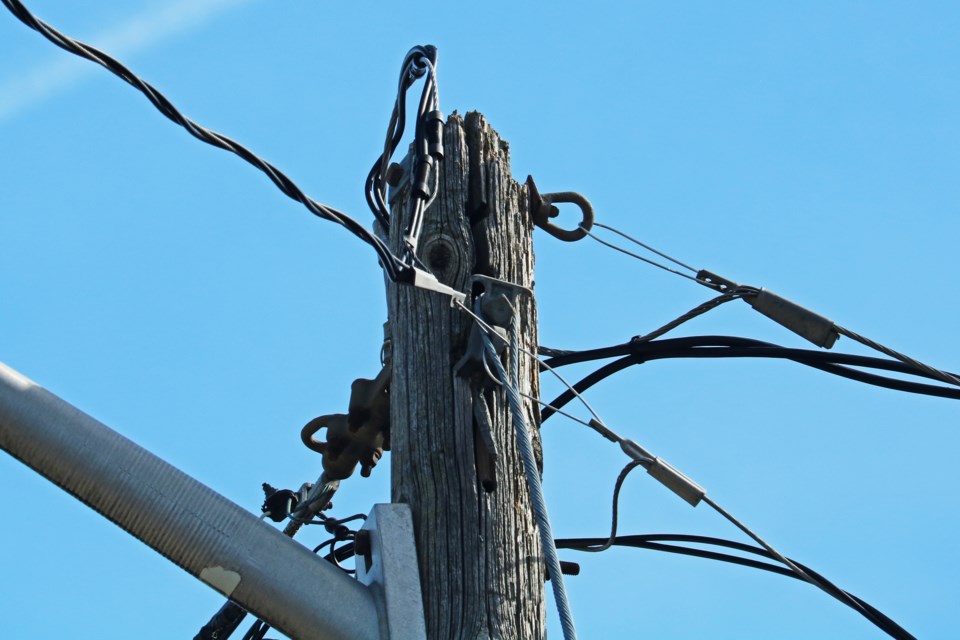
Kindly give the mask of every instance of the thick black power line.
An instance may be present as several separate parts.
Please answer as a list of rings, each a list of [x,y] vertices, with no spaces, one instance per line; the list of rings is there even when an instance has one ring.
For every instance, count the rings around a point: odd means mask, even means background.
[[[550,350],[554,355],[543,362],[554,368],[567,365],[611,358],[620,358],[601,367],[572,386],[579,394],[608,377],[628,367],[658,360],[678,358],[766,358],[789,360],[836,375],[873,385],[907,392],[960,400],[960,389],[905,380],[870,373],[853,367],[868,368],[928,378],[939,378],[900,361],[858,355],[789,348],[753,339],[725,336],[698,336],[650,341],[633,341],[613,346],[575,352]],[[542,412],[543,421],[554,414],[554,408],[561,408],[576,397],[572,391],[567,390],[550,403]]]
[[[109,55],[91,46],[67,36],[33,15],[19,0],[2,0],[3,4],[23,23],[38,32],[57,46],[73,54],[99,64],[140,91],[164,116],[185,129],[198,140],[235,154],[267,175],[274,184],[286,195],[302,204],[317,217],[340,224],[354,235],[374,248],[387,275],[393,281],[401,280],[408,271],[403,261],[391,252],[386,243],[351,217],[308,196],[289,178],[273,165],[230,138],[200,125],[186,117],[162,94],[153,86],[140,78],[124,65]]]
[[[724,539],[704,536],[676,534],[652,534],[648,535],[617,536],[611,545],[642,548],[716,560],[763,570],[803,581],[795,572],[782,566],[753,560],[734,555],[671,544],[660,544],[664,542],[680,542],[729,548],[775,560],[772,554],[763,548]],[[890,636],[899,640],[917,640],[913,636],[890,618],[862,599],[841,589],[818,573],[801,563],[791,560],[797,566],[824,586],[827,593],[857,611]],[[606,538],[569,538],[556,540],[557,548],[584,551],[591,551],[608,542]]]

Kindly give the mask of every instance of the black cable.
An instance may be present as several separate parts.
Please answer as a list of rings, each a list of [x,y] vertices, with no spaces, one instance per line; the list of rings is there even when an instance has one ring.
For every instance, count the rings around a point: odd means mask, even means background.
[[[289,178],[273,165],[259,157],[242,145],[223,135],[200,125],[181,114],[166,97],[154,87],[140,78],[121,63],[107,54],[91,46],[63,34],[35,16],[18,0],[2,0],[3,4],[23,23],[38,32],[55,45],[73,54],[99,64],[137,89],[166,117],[186,130],[198,140],[235,154],[267,175],[270,179],[285,195],[301,203],[315,216],[341,225],[357,237],[372,246],[389,278],[394,281],[401,279],[406,271],[404,263],[390,251],[386,243],[346,214],[310,198]]]
[[[676,534],[653,534],[649,535],[618,536],[612,545],[648,549],[716,560],[767,571],[799,580],[804,580],[794,572],[782,566],[757,561],[732,555],[676,545],[657,544],[661,542],[683,542],[724,547],[750,553],[770,559],[774,559],[773,555],[763,548],[723,539],[703,536]],[[841,589],[818,573],[801,563],[791,560],[796,565],[823,585],[827,593],[857,611],[890,636],[899,640],[916,640],[913,636],[884,614],[860,598]],[[569,549],[581,551],[588,551],[606,542],[604,538],[570,538],[556,540],[557,549]]]
[[[626,465],[621,471],[615,483],[612,502],[611,534],[603,544],[583,549],[581,550],[592,552],[601,552],[606,550],[615,542],[616,538],[618,523],[618,508],[619,496],[623,483],[630,472],[643,463],[641,461],[633,460]]]
[[[367,203],[377,220],[387,233],[390,229],[390,215],[386,199],[386,176],[391,158],[401,142],[406,122],[406,92],[416,79],[425,77],[415,122],[415,131],[410,164],[406,169],[411,185],[410,207],[404,241],[407,259],[414,261],[418,236],[422,228],[424,212],[436,193],[438,174],[435,168],[436,162],[443,158],[442,141],[442,116],[438,110],[439,104],[436,81],[436,48],[428,45],[415,47],[409,51],[402,64],[398,89],[387,131],[383,152],[374,163],[366,179],[365,192]],[[433,186],[427,185],[432,173]],[[428,120],[431,126],[427,129]]]
[[[544,361],[553,368],[567,365],[622,356],[618,359],[601,367],[572,386],[579,394],[606,378],[630,366],[663,359],[682,358],[765,358],[786,359],[836,375],[872,385],[912,393],[960,400],[960,389],[921,383],[878,375],[852,368],[857,367],[869,368],[935,379],[935,376],[900,361],[858,355],[789,348],[757,340],[725,336],[699,336],[643,342],[635,341],[609,347],[575,352],[565,352]],[[548,404],[554,408],[561,408],[575,398],[575,394],[569,389]],[[554,409],[546,408],[542,412],[542,421],[554,414]]]
[[[773,560],[773,556],[765,549],[740,542],[705,536],[677,534],[649,534],[647,535],[615,536],[610,545],[641,548],[710,559],[762,570],[803,581],[796,573],[780,565],[757,561],[738,556],[676,545],[658,544],[664,542],[681,542],[724,547],[764,557]],[[824,585],[828,594],[856,610],[890,636],[899,640],[916,640],[913,636],[884,614],[871,605],[855,595],[842,590],[817,572],[803,564],[791,559],[793,563]],[[581,551],[595,551],[609,542],[609,538],[567,538],[556,540],[557,548]],[[336,549],[337,564],[354,555],[353,542]],[[863,609],[858,609],[845,600],[841,594],[850,598]],[[333,562],[334,558],[332,552],[323,559]]]
[[[424,62],[428,61],[434,66],[436,62],[436,48],[418,46],[411,49],[403,59],[397,93],[387,130],[383,151],[371,168],[366,180],[365,193],[368,205],[385,230],[389,232],[389,212],[386,201],[386,187],[384,183],[390,159],[401,142],[406,122],[406,92],[415,81],[430,71],[431,67]],[[435,85],[430,78],[424,83],[421,104],[429,93],[435,94]],[[418,112],[418,133],[420,120],[423,114]]]
[[[251,626],[241,640],[262,640],[271,627],[269,624],[262,620],[258,619]]]

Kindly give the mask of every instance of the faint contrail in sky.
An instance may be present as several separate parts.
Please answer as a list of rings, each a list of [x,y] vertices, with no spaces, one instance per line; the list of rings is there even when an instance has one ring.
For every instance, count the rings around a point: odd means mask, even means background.
[[[87,42],[118,58],[144,50],[180,33],[203,24],[216,16],[252,0],[177,0],[163,3],[105,31]],[[0,124],[35,105],[80,84],[94,73],[103,71],[94,64],[58,50],[58,56],[47,63],[38,65],[13,78],[0,82]]]

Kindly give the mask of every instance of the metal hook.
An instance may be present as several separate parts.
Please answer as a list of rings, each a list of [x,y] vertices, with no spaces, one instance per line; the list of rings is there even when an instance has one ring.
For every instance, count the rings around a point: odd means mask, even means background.
[[[585,196],[576,192],[561,192],[541,194],[534,183],[532,176],[528,176],[526,183],[529,191],[531,215],[535,224],[542,229],[562,241],[571,242],[584,238],[592,227],[594,220],[594,214],[592,206]],[[559,209],[552,204],[557,202],[576,204],[582,211],[582,220],[579,226],[573,229],[563,229],[550,222],[550,218],[556,218],[559,214]]]

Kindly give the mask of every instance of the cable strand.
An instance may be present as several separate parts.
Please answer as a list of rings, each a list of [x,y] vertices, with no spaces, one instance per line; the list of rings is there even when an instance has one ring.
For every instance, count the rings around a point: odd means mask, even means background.
[[[519,394],[519,314],[515,312],[512,321],[510,343],[510,362],[511,374],[508,375],[489,335],[483,330],[480,334],[485,347],[507,394],[520,455],[523,465],[531,500],[531,504],[537,524],[547,568],[551,578],[551,582],[565,640],[575,640],[577,636],[564,585],[563,576],[557,555],[539,473]]]
[[[124,65],[109,55],[91,46],[67,36],[31,14],[19,0],[2,0],[3,4],[22,22],[62,49],[100,65],[138,90],[167,118],[183,128],[195,138],[210,145],[235,154],[265,174],[282,193],[301,204],[317,217],[339,224],[374,249],[390,279],[396,281],[403,266],[402,261],[391,252],[385,243],[360,224],[345,214],[309,197],[291,180],[272,164],[261,158],[236,141],[196,123],[183,115],[170,101],[153,86],[140,78]]]

